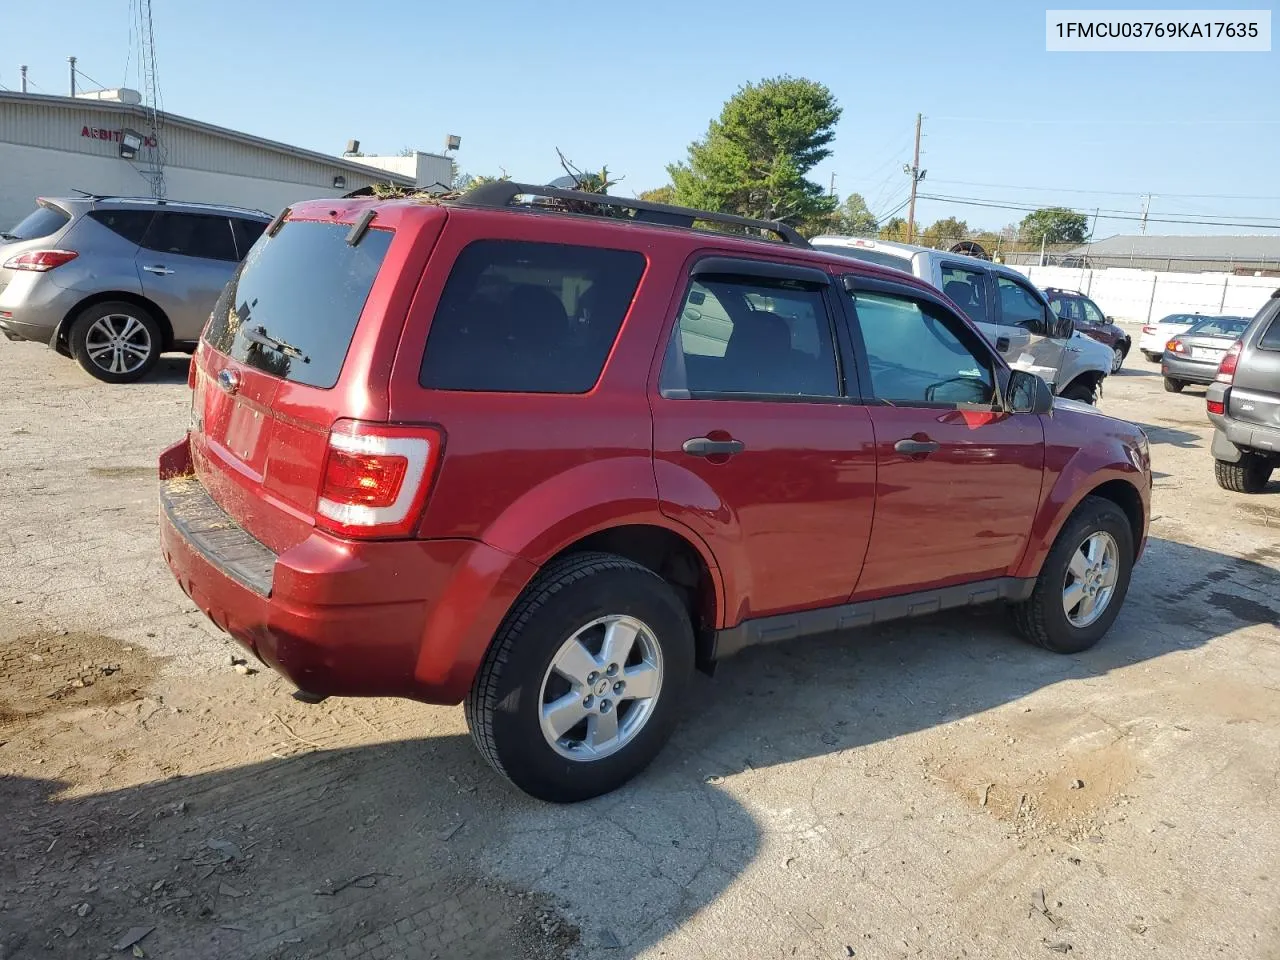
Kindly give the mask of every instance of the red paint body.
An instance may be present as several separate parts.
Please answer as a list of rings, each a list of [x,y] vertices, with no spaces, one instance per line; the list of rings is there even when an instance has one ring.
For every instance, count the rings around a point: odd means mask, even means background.
[[[270,597],[255,594],[201,555],[161,513],[164,554],[184,590],[220,626],[303,689],[316,694],[395,695],[446,704],[462,700],[504,615],[545,562],[589,535],[626,525],[656,526],[683,539],[706,564],[712,625],[723,630],[745,619],[999,576],[1034,577],[1063,522],[1082,497],[1106,481],[1121,480],[1138,491],[1146,517],[1151,475],[1132,453],[1142,438],[1138,428],[1085,410],[1059,409],[1051,416],[968,413],[844,402],[802,403],[667,400],[657,393],[658,371],[693,258],[707,253],[797,263],[841,274],[888,275],[872,266],[797,248],[693,231],[555,214],[348,200],[298,204],[289,218],[351,223],[376,206],[375,228],[395,234],[364,309],[338,382],[328,390],[287,382],[234,361],[202,344],[195,357],[195,409],[203,424],[161,456],[161,478],[192,473],[233,521],[278,555]],[[458,251],[476,238],[509,238],[639,251],[648,265],[596,388],[584,395],[466,393],[423,389],[418,382],[422,351],[437,303]],[[447,439],[414,540],[343,540],[316,529],[314,518],[329,429],[342,418],[440,427]],[[683,453],[686,438],[721,434],[745,441],[746,451],[725,463]],[[943,444],[926,460],[895,453],[894,441],[920,433]],[[234,396],[216,388],[215,379],[227,367],[239,374],[242,386]]]

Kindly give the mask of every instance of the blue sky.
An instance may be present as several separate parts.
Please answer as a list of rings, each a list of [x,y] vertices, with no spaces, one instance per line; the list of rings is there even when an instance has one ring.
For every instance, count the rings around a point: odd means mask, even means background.
[[[485,0],[436,6],[392,0],[366,5],[313,0],[304,5],[242,0],[153,0],[162,96],[168,111],[335,154],[354,136],[367,152],[393,153],[406,146],[439,151],[447,132],[462,136],[462,169],[544,182],[557,174],[555,147],[584,168],[605,163],[624,178],[618,192],[640,191],[666,182],[665,164],[680,159],[739,84],[786,72],[827,83],[844,109],[832,158],[812,173],[824,186],[835,172],[838,193],[861,192],[877,215],[889,212],[905,198],[914,114],[924,112],[923,192],[1014,205],[1065,205],[1135,212],[1152,192],[1150,233],[1276,233],[1249,227],[1191,227],[1155,222],[1161,217],[1218,216],[1280,227],[1280,60],[1280,54],[1046,54],[1043,5],[1015,2],[964,6],[925,2],[883,4],[814,1],[794,6],[751,0],[730,3],[653,1],[643,5]],[[130,0],[61,0],[55,29],[41,4],[8,4],[0,33],[0,85],[16,88],[19,63],[28,63],[36,92],[66,93],[68,55],[77,55],[81,71],[105,85],[137,84],[137,56],[130,57]],[[996,227],[1020,219],[1024,212],[925,200],[916,215],[924,223],[952,214],[975,226]],[[1137,225],[1102,215],[1097,236],[1137,231]]]

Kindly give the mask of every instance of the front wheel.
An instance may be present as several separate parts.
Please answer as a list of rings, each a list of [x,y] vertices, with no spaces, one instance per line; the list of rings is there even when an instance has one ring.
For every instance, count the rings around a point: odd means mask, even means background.
[[[1173,378],[1165,377],[1163,383],[1165,392],[1178,393],[1182,392],[1187,383]]]
[[[72,355],[83,369],[96,378],[108,383],[119,384],[137,381],[148,373],[159,359],[162,348],[162,335],[159,327],[148,311],[132,303],[124,302],[104,302],[88,307],[77,316],[70,329],[69,340]]]
[[[1127,352],[1121,345],[1116,345],[1113,349],[1113,356],[1111,369],[1111,373],[1116,373],[1122,368]]]
[[[1094,404],[1096,400],[1096,387],[1094,382],[1086,378],[1081,378],[1074,381],[1065,388],[1060,395],[1064,398],[1090,404]]]
[[[1098,497],[1086,497],[1065,525],[1046,558],[1029,600],[1010,606],[1016,628],[1025,639],[1055,653],[1078,653],[1093,647],[1113,624],[1127,593],[1135,552],[1133,533],[1126,515],[1114,502]]]
[[[611,553],[583,553],[561,558],[542,572],[512,609],[494,639],[465,704],[466,719],[477,747],[491,765],[519,788],[540,799],[556,802],[580,801],[612,791],[642,771],[660,751],[676,725],[694,667],[694,637],[690,617],[675,590],[651,570]]]

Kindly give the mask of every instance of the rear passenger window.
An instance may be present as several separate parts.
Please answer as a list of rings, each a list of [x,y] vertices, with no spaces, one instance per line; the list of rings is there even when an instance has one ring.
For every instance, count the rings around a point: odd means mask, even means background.
[[[973,322],[986,322],[986,290],[984,274],[952,265],[944,265],[942,271],[943,291]]]
[[[89,213],[89,217],[134,245],[140,244],[154,215],[152,211],[122,210],[96,210]]]
[[[659,387],[665,397],[678,398],[721,395],[828,397],[839,395],[834,347],[822,294],[814,289],[790,283],[764,285],[757,282],[708,279],[691,283],[664,361]]]
[[[142,242],[143,246],[157,252],[234,262],[240,259],[237,254],[229,220],[223,216],[162,212],[156,214]]]
[[[419,382],[425,388],[460,391],[576,394],[588,392],[596,384],[635,293],[647,261],[639,252],[510,240],[484,240],[472,242],[459,255],[448,278],[428,334]]]

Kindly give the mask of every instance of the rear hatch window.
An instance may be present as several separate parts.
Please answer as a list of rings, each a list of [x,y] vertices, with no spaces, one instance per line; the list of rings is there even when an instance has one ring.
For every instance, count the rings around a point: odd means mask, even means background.
[[[273,237],[265,237],[255,244],[217,301],[203,336],[208,346],[244,364],[286,380],[320,388],[335,386],[366,300],[393,238],[392,231],[374,228],[367,231],[355,247],[346,242],[351,225],[287,220]]]
[[[815,243],[814,248],[823,252],[835,254],[849,258],[871,263],[876,265],[910,272],[910,256],[901,256],[864,247],[850,247],[842,245]]]
[[[10,229],[3,231],[2,238],[6,240],[34,240],[50,236],[62,229],[70,221],[70,215],[61,209],[49,203],[42,201],[38,207]]]

